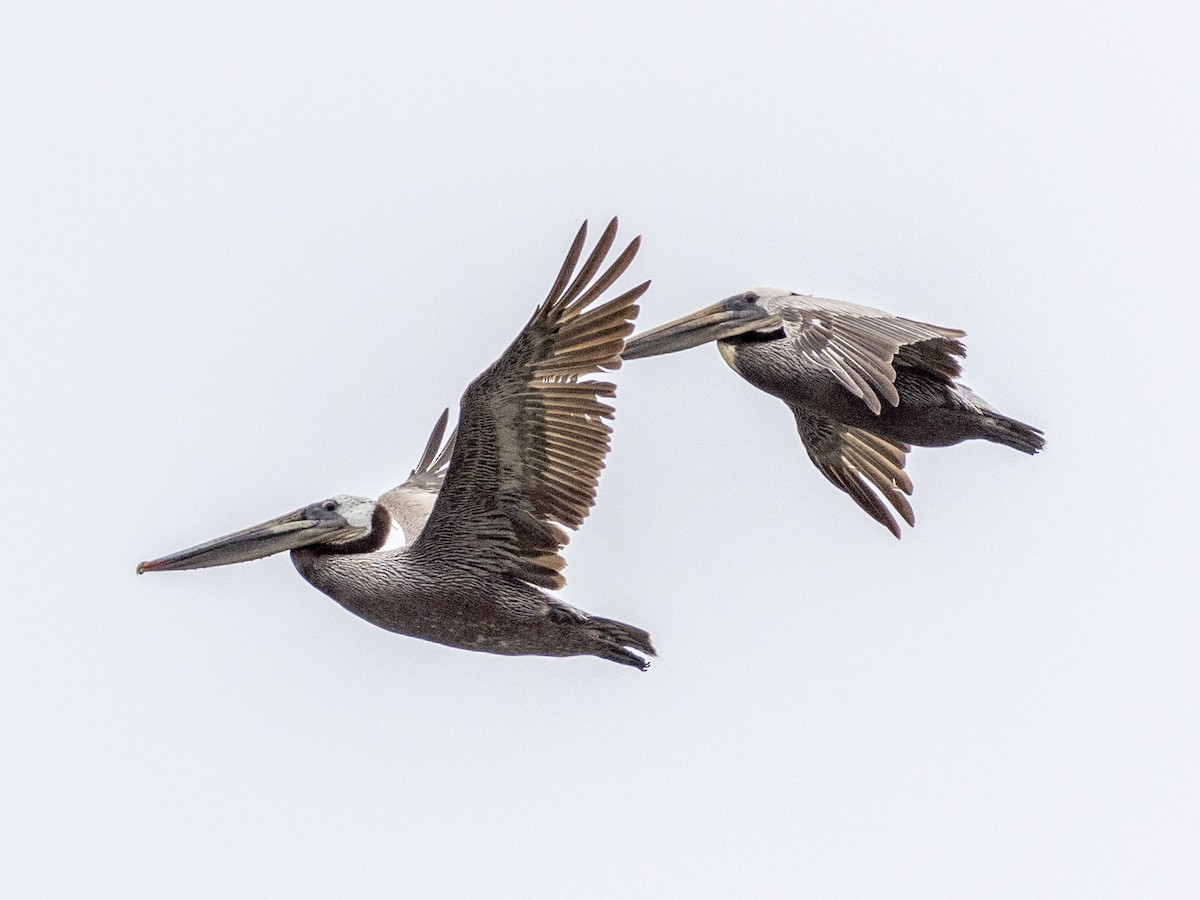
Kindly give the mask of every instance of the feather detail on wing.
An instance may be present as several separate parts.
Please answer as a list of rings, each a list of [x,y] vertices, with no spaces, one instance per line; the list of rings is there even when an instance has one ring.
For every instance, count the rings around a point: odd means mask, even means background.
[[[411,546],[423,528],[432,510],[438,494],[442,487],[455,441],[455,432],[451,433],[443,447],[442,442],[448,421],[448,408],[440,416],[428,440],[420,461],[410,473],[405,482],[382,495],[380,502],[402,529],[406,545]]]
[[[792,407],[800,436],[811,459],[821,473],[833,484],[850,495],[860,507],[900,539],[901,533],[897,522],[879,498],[886,499],[910,526],[915,524],[913,510],[905,495],[911,495],[913,488],[911,480],[904,470],[909,444],[888,440],[861,429],[853,427]]]
[[[609,448],[613,408],[601,399],[615,396],[615,386],[609,382],[580,380],[583,376],[620,367],[620,356],[639,309],[635,302],[649,286],[648,281],[599,305],[595,304],[632,262],[640,242],[636,238],[603,273],[601,267],[616,237],[617,219],[613,219],[576,275],[586,236],[586,224],[580,229],[550,293],[503,355],[468,387],[461,400],[458,433],[446,480],[424,531],[411,550],[415,554],[436,554],[440,562],[515,576],[537,586],[554,589],[566,583],[561,573],[565,563],[558,552],[570,539],[563,527],[578,528],[593,505],[603,460]]]
[[[844,387],[862,400],[876,415],[882,411],[882,401],[897,407],[900,399],[895,386],[895,365],[910,365],[951,381],[960,371],[956,357],[965,356],[965,348],[959,340],[966,332],[897,317],[880,310],[839,301],[794,294],[780,300],[776,311],[783,321],[785,331],[804,360],[833,374]]]

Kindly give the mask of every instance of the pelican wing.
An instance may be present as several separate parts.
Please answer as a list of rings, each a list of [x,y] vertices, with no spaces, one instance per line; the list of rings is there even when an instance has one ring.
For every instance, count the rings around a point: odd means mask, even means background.
[[[899,539],[901,535],[899,526],[879,497],[885,498],[910,526],[915,524],[914,514],[906,496],[912,493],[913,485],[904,468],[909,445],[898,441],[891,441],[859,428],[848,426],[828,418],[814,415],[793,405],[799,433],[811,460],[829,481],[848,494],[867,513],[890,530]]]
[[[454,445],[456,432],[452,432],[443,447],[442,442],[448,421],[448,408],[440,416],[429,438],[420,460],[403,483],[382,495],[380,502],[402,528],[407,546],[411,546],[423,528],[431,512],[446,475],[447,468]]]
[[[965,348],[959,340],[966,332],[897,317],[877,309],[839,301],[794,294],[781,300],[777,312],[783,322],[785,332],[806,364],[831,372],[851,393],[860,398],[876,415],[882,411],[881,400],[897,407],[900,398],[895,386],[895,364],[918,367],[951,381],[961,370],[955,357],[965,356]]]
[[[579,231],[549,295],[504,354],[469,386],[461,399],[458,432],[446,479],[426,526],[410,552],[435,556],[443,564],[512,575],[551,590],[563,586],[561,547],[570,539],[562,526],[578,528],[593,505],[600,472],[609,446],[613,408],[600,399],[616,395],[613,383],[580,379],[585,375],[619,368],[625,337],[632,332],[638,308],[634,303],[647,289],[649,281],[599,305],[595,304],[632,262],[640,242],[636,238],[605,271],[599,273],[616,235],[617,219],[612,221],[575,277],[586,235],[586,222]]]

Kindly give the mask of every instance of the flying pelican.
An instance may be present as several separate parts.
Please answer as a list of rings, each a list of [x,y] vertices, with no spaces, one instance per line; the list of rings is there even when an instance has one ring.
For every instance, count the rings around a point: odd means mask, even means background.
[[[901,529],[880,499],[882,495],[910,526],[916,524],[909,500],[913,485],[903,468],[910,445],[946,446],[977,437],[1035,455],[1046,444],[1040,430],[1003,415],[956,380],[962,371],[956,357],[965,357],[964,332],[898,317],[869,307],[772,288],[756,288],[735,295],[687,316],[629,339],[622,359],[629,360],[683,350],[714,340],[728,365],[751,384],[783,400],[794,414],[799,434],[811,460],[825,477],[899,538]]]
[[[599,399],[615,397],[615,385],[583,376],[620,367],[624,339],[631,331],[647,281],[597,306],[597,302],[630,265],[640,244],[637,238],[599,275],[616,235],[617,219],[613,219],[576,275],[586,236],[586,221],[577,234],[550,293],[503,355],[470,385],[461,399],[457,432],[441,484],[442,454],[433,456],[446,422],[441,420],[410,480],[378,501],[345,495],[331,497],[264,523],[140,565],[137,573],[207,567],[246,561],[288,550],[302,577],[350,611],[383,629],[455,647],[504,655],[593,656],[644,669],[655,652],[647,632],[623,623],[587,614],[546,592],[564,586],[562,547],[590,511],[610,440],[613,407]],[[393,515],[417,534],[410,546],[382,552]]]

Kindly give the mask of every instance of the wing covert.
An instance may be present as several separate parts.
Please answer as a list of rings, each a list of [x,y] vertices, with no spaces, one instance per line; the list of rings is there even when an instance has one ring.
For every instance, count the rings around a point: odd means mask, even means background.
[[[956,357],[965,356],[965,348],[959,340],[966,332],[898,317],[877,309],[835,300],[793,294],[779,299],[776,312],[783,321],[785,332],[803,360],[833,374],[844,387],[860,399],[877,415],[881,412],[883,401],[898,407],[900,398],[895,386],[895,364],[918,366],[940,377],[955,378],[960,371]]]

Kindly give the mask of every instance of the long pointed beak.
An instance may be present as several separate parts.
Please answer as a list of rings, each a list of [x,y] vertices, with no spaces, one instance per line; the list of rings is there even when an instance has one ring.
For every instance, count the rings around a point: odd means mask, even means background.
[[[742,302],[734,303],[727,300],[702,309],[694,313],[635,336],[627,342],[621,357],[625,360],[654,356],[689,349],[708,342],[725,339],[749,332],[763,330],[773,331],[782,327],[782,320],[776,315],[755,304]]]
[[[352,539],[365,533],[366,529],[349,525],[342,519],[314,519],[305,517],[306,510],[302,509],[263,523],[154,560],[138,563],[137,572],[181,570],[218,566],[253,560],[316,543]]]

